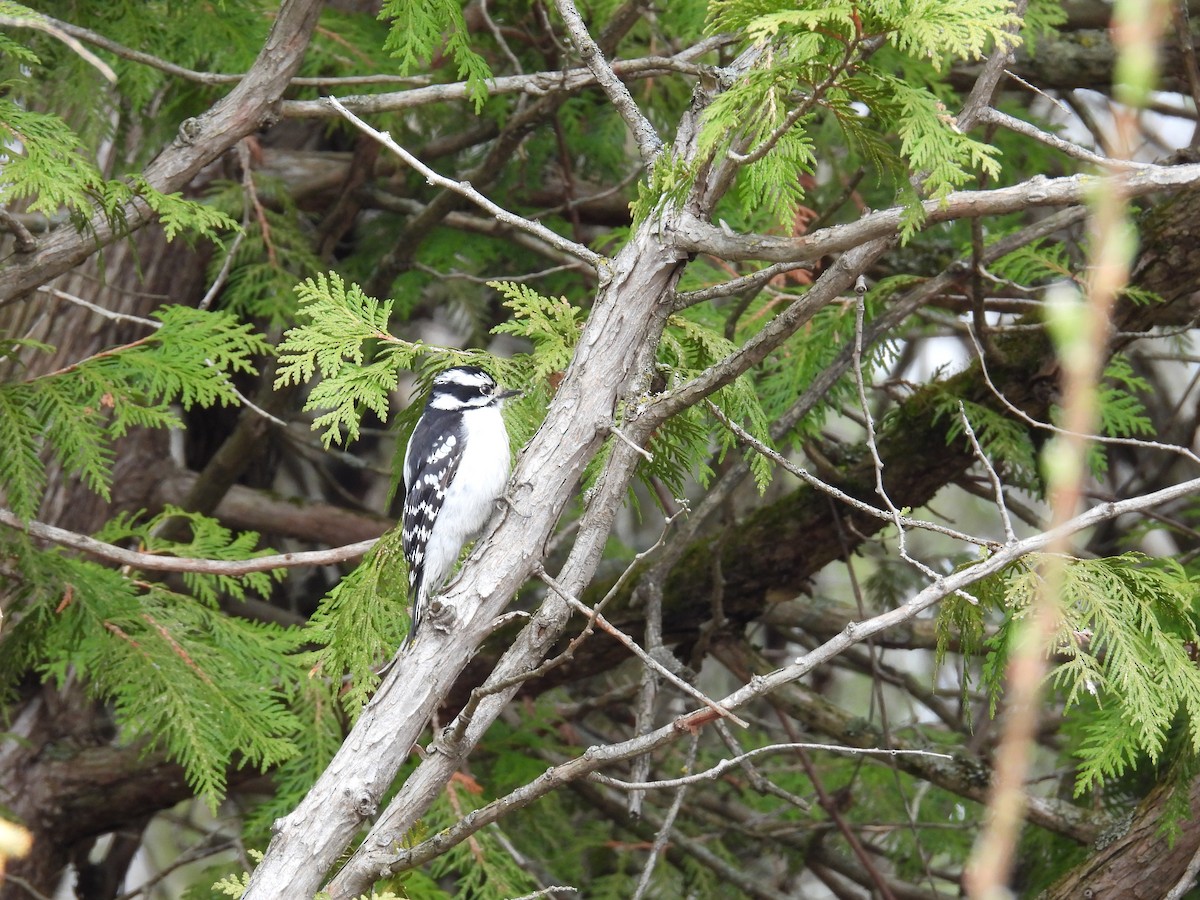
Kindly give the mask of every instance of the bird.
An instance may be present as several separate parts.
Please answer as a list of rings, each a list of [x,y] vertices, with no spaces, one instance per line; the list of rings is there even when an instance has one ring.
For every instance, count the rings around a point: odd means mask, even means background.
[[[429,603],[452,570],[463,546],[478,535],[490,516],[508,481],[511,464],[508,435],[501,411],[506,400],[522,393],[516,390],[501,390],[494,378],[479,366],[465,365],[445,369],[433,379],[431,393],[404,452],[403,477],[406,491],[402,516],[402,543],[409,570],[410,627],[402,648],[412,645]]]

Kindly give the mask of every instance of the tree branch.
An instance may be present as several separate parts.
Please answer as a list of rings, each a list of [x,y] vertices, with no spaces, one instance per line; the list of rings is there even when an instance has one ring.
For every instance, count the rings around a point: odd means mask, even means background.
[[[470,100],[472,90],[465,81],[446,84],[440,84],[389,93],[348,96],[340,98],[347,109],[361,115],[395,111],[438,103]],[[518,93],[540,96],[558,92],[573,92],[597,83],[596,75],[587,68],[573,68],[562,71],[547,71],[518,75],[496,77],[485,82],[489,96]],[[703,68],[694,63],[694,59],[731,42],[730,36],[715,36],[669,57],[645,57],[614,62],[611,68],[618,76],[633,80],[675,73],[698,76]],[[329,118],[339,115],[322,100],[290,100],[283,103],[281,113],[284,118]]]
[[[325,97],[326,102],[357,128],[385,146],[426,179],[428,183],[456,193],[472,202],[503,224],[532,234],[556,249],[570,254],[594,266],[599,266],[602,257],[586,247],[563,237],[545,226],[509,212],[496,204],[473,188],[469,182],[460,182],[440,175],[395,142],[388,134],[374,129],[349,110],[336,97]]]
[[[674,240],[675,247],[690,253],[706,253],[729,261],[760,260],[771,262],[815,262],[824,256],[848,251],[874,239],[895,237],[899,232],[905,211],[901,206],[865,215],[854,223],[833,226],[802,236],[791,238],[760,234],[735,234],[708,223],[693,215],[684,214]],[[1071,206],[1085,203],[1104,178],[1098,176],[1074,175],[1050,179],[1039,176],[1015,186],[985,191],[956,191],[939,200],[923,201],[924,227],[956,219],[1000,215],[1046,206]],[[1133,172],[1106,176],[1114,187],[1131,198],[1160,191],[1185,190],[1200,185],[1200,163],[1175,166],[1153,166]]]
[[[147,166],[141,175],[149,186],[165,194],[181,190],[204,167],[245,136],[275,121],[279,100],[300,65],[324,3],[319,0],[284,0],[263,48],[246,77],[224,98],[203,114],[184,123],[177,138]],[[135,199],[109,217],[98,212],[82,232],[61,227],[41,240],[37,249],[0,268],[0,303],[18,297],[82,262],[99,248],[152,221],[153,215],[143,201]]]
[[[637,142],[643,165],[647,168],[651,168],[662,148],[662,142],[651,124],[637,106],[628,90],[604,57],[600,48],[592,37],[572,0],[556,0],[556,6],[565,23],[572,42],[584,62],[624,121]]]
[[[236,576],[282,568],[328,565],[355,559],[365,554],[374,546],[378,539],[374,538],[327,550],[296,552],[257,557],[245,560],[220,560],[174,557],[129,550],[54,526],[35,521],[23,522],[8,509],[0,508],[0,523],[40,539],[87,553],[109,562],[146,571],[183,572]]]
[[[995,573],[1069,535],[1130,513],[1135,513],[1200,491],[1200,477],[1129,500],[1101,504],[1048,531],[1008,544],[989,557],[938,579],[897,607],[857,623],[850,622],[842,632],[791,663],[750,679],[748,683],[717,701],[722,708],[735,709],[793,683],[859,642],[910,620],[945,597]],[[345,870],[328,888],[335,900],[356,895],[360,883],[417,866],[429,861],[515,809],[523,808],[569,781],[588,776],[609,764],[649,753],[719,718],[707,706],[677,717],[652,732],[615,744],[591,746],[580,756],[549,769],[532,782],[483,807],[413,848],[395,853],[395,840],[382,839],[390,830],[377,823],[371,834],[385,832],[374,840],[368,839],[355,855],[357,878],[347,880]],[[393,684],[394,668],[380,693]],[[364,718],[378,700],[379,694],[364,713]],[[402,797],[412,783],[411,777],[401,792]],[[1061,826],[1061,816],[1052,820]]]

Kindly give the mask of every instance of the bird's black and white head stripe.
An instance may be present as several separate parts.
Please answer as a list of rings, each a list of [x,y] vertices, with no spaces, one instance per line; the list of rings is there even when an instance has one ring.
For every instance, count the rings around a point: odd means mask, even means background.
[[[485,524],[507,480],[509,468],[508,442],[500,410],[504,400],[516,392],[499,390],[495,380],[478,366],[463,366],[445,370],[435,377],[427,404],[409,442],[404,461],[405,499],[401,535],[409,569],[409,592],[413,616],[406,645],[413,640],[428,602],[452,569],[462,547]]]
[[[435,377],[426,410],[456,410],[486,407],[503,399],[497,397],[497,385],[494,379],[481,368],[473,366],[463,366],[445,370]]]

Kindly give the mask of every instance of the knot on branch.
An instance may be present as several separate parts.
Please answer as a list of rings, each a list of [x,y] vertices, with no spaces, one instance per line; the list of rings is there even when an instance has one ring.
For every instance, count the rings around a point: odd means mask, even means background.
[[[376,800],[369,792],[364,789],[357,792],[354,797],[353,808],[355,815],[362,819],[366,819],[373,818],[378,811],[378,805]]]

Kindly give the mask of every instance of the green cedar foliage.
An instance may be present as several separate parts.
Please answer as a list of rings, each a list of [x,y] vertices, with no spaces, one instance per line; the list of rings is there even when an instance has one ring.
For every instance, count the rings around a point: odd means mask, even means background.
[[[9,696],[27,669],[63,682],[73,670],[97,697],[108,700],[125,739],[161,750],[183,765],[190,785],[213,806],[222,798],[228,770],[233,765],[275,766],[294,755],[299,723],[289,706],[287,685],[301,674],[294,656],[299,634],[227,615],[218,607],[218,599],[270,593],[273,575],[264,572],[238,577],[190,574],[182,578],[187,595],[132,572],[126,573],[55,551],[36,550],[18,533],[3,534],[0,554],[12,561],[5,589],[12,599],[0,654],[0,694]],[[240,402],[230,376],[255,371],[253,360],[270,349],[261,336],[229,314],[172,306],[153,314],[155,327],[145,338],[104,351],[43,376],[0,383],[0,438],[8,449],[0,457],[0,485],[9,507],[23,519],[35,516],[46,484],[47,456],[105,499],[112,488],[113,442],[135,427],[179,428],[178,408]],[[170,508],[154,518],[119,516],[97,534],[112,544],[132,541],[145,552],[236,561],[260,555],[254,533],[234,535],[214,520]],[[16,361],[54,349],[32,341],[9,339],[4,354]],[[185,523],[188,538],[168,541],[159,530],[168,518]]]
[[[340,695],[341,703],[351,718],[355,718],[380,682],[379,666],[390,658],[405,636],[408,618],[407,571],[398,528],[384,536],[357,568],[338,583],[321,602],[308,624],[305,636],[318,647],[304,656],[304,663],[314,672],[335,680],[346,679],[346,686]]]
[[[234,561],[252,559],[270,554],[271,550],[255,550],[260,535],[251,531],[235,534],[215,520],[197,513],[167,505],[162,512],[145,520],[142,514],[132,515],[121,513],[107,523],[94,537],[111,545],[135,540],[143,552],[177,557]],[[192,597],[210,607],[217,608],[222,595],[243,600],[249,591],[263,596],[269,594],[273,580],[282,579],[286,570],[278,569],[270,572],[254,572],[239,576],[189,572],[182,573],[182,579]],[[166,538],[161,535],[169,522],[173,526],[185,524],[190,535],[187,540]]]
[[[1197,579],[1176,562],[1130,553],[1114,558],[1064,560],[1062,594],[1055,599],[1055,626],[1045,652],[1057,655],[1049,680],[1064,698],[1068,710],[1078,709],[1080,740],[1074,750],[1077,760],[1076,791],[1078,795],[1118,778],[1143,761],[1158,763],[1177,725],[1182,734],[1177,760],[1200,757],[1200,675],[1188,651],[1200,642],[1199,620],[1195,606]],[[958,596],[945,599],[940,610],[939,641],[959,633],[968,653],[982,641],[987,653],[981,675],[995,703],[1003,691],[1007,662],[1016,631],[1025,626],[1027,612],[1044,584],[1040,569],[1042,557],[1033,554],[973,588],[979,604]],[[1000,613],[999,629],[983,640],[983,625],[992,611]]]
[[[46,470],[41,451],[48,450],[70,473],[80,476],[91,489],[107,499],[111,485],[112,441],[136,427],[178,427],[179,421],[172,404],[185,408],[235,404],[240,401],[229,377],[236,373],[255,373],[253,358],[269,350],[263,338],[228,313],[204,311],[173,305],[153,314],[160,327],[145,338],[108,350],[41,377],[0,384],[0,439],[10,451],[0,455],[0,485],[15,513],[25,519],[34,516],[45,484]],[[36,342],[8,340],[5,348],[10,355],[51,350]]]
[[[367,409],[386,419],[389,393],[397,387],[399,369],[412,363],[420,347],[392,337],[387,331],[392,304],[367,297],[357,285],[347,287],[339,275],[332,273],[305,280],[295,288],[300,300],[299,318],[308,322],[289,329],[280,345],[276,387],[309,382],[319,372],[321,380],[312,387],[304,409],[329,409],[313,421],[313,429],[326,429],[322,439],[325,446],[357,440],[361,410]]]
[[[0,553],[16,563],[4,581],[15,611],[6,627],[0,661],[0,694],[9,697],[29,667],[62,684],[75,672],[96,696],[109,702],[124,741],[163,751],[183,766],[190,786],[214,808],[223,796],[228,770],[233,766],[273,767],[295,754],[299,722],[287,702],[287,684],[303,677],[295,658],[300,632],[227,615],[217,607],[215,588],[236,599],[270,585],[266,573],[240,578],[196,578],[197,596],[184,595],[160,583],[53,550],[36,550],[20,534],[3,534]],[[152,552],[234,559],[253,557],[256,535],[233,535],[212,519],[171,510],[145,521],[123,516],[99,536],[132,538]],[[154,536],[163,519],[183,515],[193,534],[187,542],[170,542]]]
[[[136,199],[141,199],[156,213],[169,241],[181,233],[197,234],[215,239],[222,231],[237,227],[234,220],[204,205],[184,199],[180,193],[162,194],[138,176],[125,181],[105,179],[95,164],[80,151],[81,141],[59,117],[22,108],[8,97],[0,97],[0,137],[6,145],[5,179],[0,183],[0,204],[24,201],[30,211],[53,215],[61,208],[69,213],[76,226],[82,229],[93,214],[102,213],[114,227],[123,228],[123,221],[118,215],[121,208]]]
[[[484,59],[471,47],[461,5],[457,0],[435,0],[419,3],[402,0],[384,0],[379,16],[392,22],[384,46],[398,61],[401,73],[426,70],[429,59],[442,50],[457,63],[457,77],[467,82],[477,114],[487,98],[486,81],[492,74]]]
[[[973,179],[976,173],[999,175],[995,149],[962,133],[938,95],[937,80],[952,58],[978,58],[991,46],[1012,46],[1017,39],[1007,30],[1018,23],[1007,0],[929,0],[920,3],[880,0],[871,3],[785,2],[747,3],[741,0],[720,0],[709,5],[709,31],[745,34],[760,51],[750,71],[707,107],[700,146],[709,154],[740,153],[747,157],[734,195],[740,211],[763,210],[771,223],[791,231],[804,191],[798,173],[812,172],[817,159],[810,131],[818,114],[833,114],[846,133],[848,144],[884,171],[899,172],[901,159],[925,194],[937,198]],[[678,204],[690,188],[695,172],[668,159],[655,166],[634,207],[635,219],[645,218],[663,203]],[[910,239],[924,216],[911,189],[900,181],[898,190],[909,199],[903,235]],[[900,78],[890,69],[901,61],[905,71]],[[883,42],[899,53],[879,52]]]

